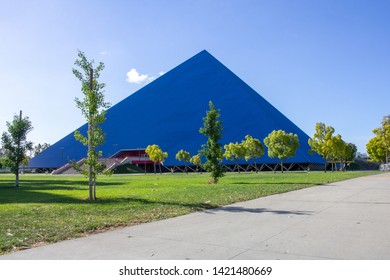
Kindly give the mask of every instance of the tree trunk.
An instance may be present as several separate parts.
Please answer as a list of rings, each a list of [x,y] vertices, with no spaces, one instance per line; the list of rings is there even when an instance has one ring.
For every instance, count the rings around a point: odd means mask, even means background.
[[[17,142],[17,154],[15,166],[15,171],[16,169],[15,176],[16,176],[15,181],[15,186],[18,187],[19,187],[19,165],[22,159],[19,158],[20,150],[20,141],[21,141],[20,137],[18,137]],[[19,121],[20,120],[21,122],[22,118],[22,111],[20,111]]]
[[[92,150],[93,150],[92,139],[94,133],[93,128],[93,116],[91,111],[89,111],[88,131],[88,152],[87,156],[88,160],[90,159]],[[91,161],[89,161],[88,169],[89,187],[89,199],[90,201],[94,200],[93,180],[93,169],[91,163]],[[91,67],[90,72],[90,90],[93,91],[93,70]]]
[[[15,186],[18,187],[19,187],[19,168],[17,168],[15,176],[16,176],[15,181]]]
[[[96,198],[96,173],[93,180],[93,200],[96,200],[97,196]]]
[[[255,170],[257,174],[258,172],[256,161],[256,158],[254,158]]]
[[[281,173],[284,173],[283,168],[283,161],[281,161]]]
[[[90,201],[94,200],[93,197],[93,188],[92,171],[92,167],[90,164],[88,167],[89,186],[89,199]]]

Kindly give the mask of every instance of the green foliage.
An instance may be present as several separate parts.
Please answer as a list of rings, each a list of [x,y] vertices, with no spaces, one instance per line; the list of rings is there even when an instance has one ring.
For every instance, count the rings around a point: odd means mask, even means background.
[[[383,141],[381,137],[376,136],[372,138],[371,138],[367,144],[366,145],[366,149],[371,161],[382,163],[386,163],[386,148],[384,144],[383,146]]]
[[[185,151],[182,148],[176,155],[176,159],[180,161],[184,161],[185,163],[190,161],[191,156],[189,152]],[[186,164],[185,166],[185,170],[188,174],[187,166]]]
[[[50,147],[50,144],[46,143],[41,144],[39,143],[33,147],[33,156],[36,156],[45,150]]]
[[[335,129],[331,126],[326,126],[324,123],[320,122],[321,123],[316,123],[314,136],[308,140],[308,144],[310,145],[311,149],[308,153],[312,153],[314,152],[319,154],[325,161],[330,160],[331,156],[331,151],[329,148],[330,146],[328,142],[333,140],[331,140],[335,131]],[[325,173],[326,171],[326,163],[325,165]]]
[[[222,137],[222,129],[223,131],[222,122],[220,119],[220,110],[215,109],[214,105],[210,100],[209,105],[210,110],[206,112],[206,117],[203,118],[203,127],[198,131],[207,137],[207,143],[202,145],[202,149],[199,154],[206,157],[206,161],[203,165],[203,168],[208,171],[211,172],[212,182],[216,184],[218,183],[219,178],[223,177],[225,171],[220,163],[221,160],[222,162],[223,156],[222,146],[219,142]]]
[[[240,170],[238,162],[239,159],[244,159],[246,155],[246,149],[244,145],[237,142],[235,143],[230,143],[224,146],[225,151],[224,156],[227,160],[235,161],[236,162],[236,166],[234,167],[237,167],[239,174],[240,172]]]
[[[145,151],[148,155],[150,159],[150,160],[154,162],[154,164],[159,163],[160,172],[161,174],[161,164],[164,160],[164,159],[168,157],[168,153],[167,152],[163,152],[159,146],[155,144],[148,146]]]
[[[1,146],[0,148],[0,169],[5,168],[5,164],[4,163],[5,159],[5,155],[6,155],[5,151]]]
[[[95,149],[105,142],[105,135],[100,126],[99,125],[105,121],[105,111],[110,105],[104,101],[104,90],[105,84],[97,82],[100,76],[100,72],[104,69],[104,65],[101,61],[95,70],[93,67],[94,61],[88,61],[84,53],[78,50],[78,58],[74,64],[79,67],[81,71],[74,68],[72,70],[73,74],[78,78],[82,85],[81,90],[84,96],[84,99],[75,98],[76,106],[80,109],[88,124],[88,131],[87,136],[83,135],[78,131],[74,132],[75,139],[88,147],[87,159],[80,165],[73,163],[73,167],[85,175],[89,177],[89,200],[96,200],[96,185],[97,175],[103,173],[105,166],[104,164],[99,162],[98,158],[103,154]]]
[[[268,156],[272,158],[278,157],[281,161],[281,170],[283,173],[283,161],[290,157],[294,156],[299,146],[299,140],[297,134],[287,133],[282,130],[277,130],[279,131],[274,130],[263,140],[268,149]]]
[[[191,158],[190,153],[182,149],[182,150],[179,151],[176,155],[176,159],[180,161],[188,162],[190,159]]]
[[[258,172],[256,160],[260,157],[264,155],[264,148],[260,140],[252,137],[253,136],[247,135],[246,134],[245,140],[242,141],[242,145],[243,145],[246,151],[245,158],[246,162],[252,158],[254,159],[255,167],[256,172]]]
[[[325,142],[328,151],[328,158],[333,161],[335,161],[341,158],[342,155],[345,148],[345,143],[342,139],[341,135],[337,134],[339,135],[333,136]]]
[[[19,116],[15,114],[12,122],[6,122],[8,132],[4,132],[2,135],[1,140],[5,156],[2,160],[2,166],[10,168],[12,173],[15,174],[15,186],[18,187],[19,185],[19,167],[22,163],[26,164],[27,151],[31,151],[33,148],[33,143],[27,140],[27,135],[33,128],[31,122],[28,117],[22,118],[21,112]]]
[[[190,162],[196,166],[197,171],[201,164],[201,156],[199,155],[195,155],[190,158]]]
[[[323,123],[319,122],[321,123],[316,123],[314,136],[308,140],[308,144],[310,145],[311,149],[309,152],[313,153],[313,152],[317,153],[321,156],[326,160],[330,158],[330,151],[326,142],[330,140],[335,130],[332,126],[327,126]]]
[[[366,146],[367,151],[369,156],[370,156],[371,160],[376,161],[382,163],[388,163],[388,160],[390,152],[390,115],[386,115],[388,116],[384,116],[380,127],[373,130],[374,135],[376,136],[370,139]]]
[[[201,157],[199,155],[195,155],[191,157],[190,162],[195,165],[201,165]]]
[[[332,164],[332,171],[336,166],[336,162],[344,163],[344,168],[347,162],[353,161],[356,155],[357,149],[355,145],[351,143],[346,143],[339,134],[334,136],[335,129],[331,126],[327,126],[323,123],[316,123],[315,129],[315,133],[313,138],[309,139],[308,142],[311,148],[310,153],[315,152],[322,156],[326,161],[330,161]],[[326,171],[326,165],[325,167],[325,173]]]

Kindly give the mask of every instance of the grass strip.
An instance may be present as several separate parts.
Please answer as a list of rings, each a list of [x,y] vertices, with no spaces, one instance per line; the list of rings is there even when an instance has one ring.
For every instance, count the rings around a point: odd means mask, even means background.
[[[265,196],[367,175],[375,174],[375,172],[294,172],[280,173],[262,172],[260,173],[229,173],[221,179],[218,185],[208,185],[209,174],[186,174],[140,175],[116,175],[109,177],[99,177],[97,191],[98,200],[93,202],[88,201],[88,187],[86,179],[82,176],[44,175],[21,175],[21,186],[17,188],[13,187],[14,179],[12,175],[0,175],[0,254],[79,237],[111,229],[164,219],[238,202]]]

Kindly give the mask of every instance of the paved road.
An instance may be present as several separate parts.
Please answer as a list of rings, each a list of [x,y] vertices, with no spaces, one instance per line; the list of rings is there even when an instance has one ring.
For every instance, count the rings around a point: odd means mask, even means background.
[[[77,239],[0,256],[0,259],[101,259],[105,260],[120,259],[158,260],[163,259],[199,259],[203,260],[216,259],[224,260],[231,259],[305,259],[390,259],[390,172],[339,182],[243,202],[212,210],[204,211],[162,221],[130,227]]]

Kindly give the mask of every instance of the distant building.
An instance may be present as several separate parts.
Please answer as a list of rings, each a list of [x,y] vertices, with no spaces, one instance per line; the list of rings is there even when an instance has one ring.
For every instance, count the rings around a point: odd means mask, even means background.
[[[369,160],[369,157],[367,153],[363,153],[357,152],[356,157],[357,158],[364,160]]]

